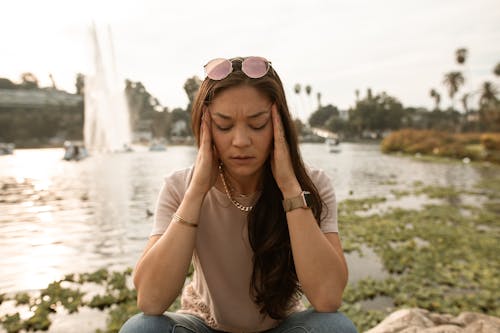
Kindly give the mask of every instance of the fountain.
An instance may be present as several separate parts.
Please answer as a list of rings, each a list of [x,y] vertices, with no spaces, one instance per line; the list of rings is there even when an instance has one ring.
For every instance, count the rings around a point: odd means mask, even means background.
[[[85,145],[90,151],[109,152],[116,152],[130,149],[131,137],[130,117],[125,94],[123,81],[118,77],[111,31],[110,26],[106,29],[98,29],[94,22],[91,31],[91,36],[94,54],[94,72],[85,76],[84,139]]]

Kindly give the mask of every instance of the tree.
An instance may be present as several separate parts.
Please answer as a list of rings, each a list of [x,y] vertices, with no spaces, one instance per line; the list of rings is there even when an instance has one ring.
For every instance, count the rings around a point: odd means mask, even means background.
[[[434,89],[431,89],[430,91],[430,95],[432,99],[433,97],[435,104],[435,110],[439,110],[439,106],[441,98],[439,93]]]
[[[462,104],[463,108],[465,112],[465,114],[468,114],[469,112],[468,103],[468,99],[470,95],[468,93],[464,93],[461,99],[460,100]]]
[[[49,79],[51,80],[52,86],[53,89],[57,89],[57,88],[54,78],[52,74],[49,74]]]
[[[301,135],[303,133],[305,125],[302,122],[299,118],[297,118],[293,120],[296,129],[296,133],[299,135]]]
[[[6,78],[0,78],[0,89],[16,89],[18,88],[16,84],[13,83],[13,82]]]
[[[483,130],[500,131],[500,104],[497,96],[499,92],[496,86],[491,83],[487,81],[483,83],[481,90],[480,88],[479,107],[480,122]]]
[[[80,95],[84,95],[85,77],[82,73],[78,73],[76,77],[75,85],[76,89],[76,94]]]
[[[400,129],[404,115],[404,110],[402,104],[395,98],[383,92],[374,96],[372,95],[371,90],[368,90],[365,98],[356,103],[356,107],[350,110],[349,120],[353,130],[354,128],[360,133],[366,130],[376,132],[379,134],[386,130],[391,130]]]
[[[325,125],[326,129],[332,132],[336,133],[340,133],[344,134],[349,131],[349,122],[337,116],[334,116],[329,118]]]
[[[23,88],[30,89],[35,89],[39,87],[39,83],[38,79],[34,74],[29,72],[26,72],[21,74],[21,81],[22,81],[21,85]]]
[[[295,83],[294,90],[297,95],[299,95],[301,91],[301,86],[298,82],[296,85]]]
[[[317,127],[324,128],[328,119],[334,116],[338,116],[339,114],[339,110],[334,106],[330,104],[329,105],[319,108],[316,112],[312,113],[308,120],[311,127]]]
[[[308,96],[311,94],[312,89],[310,85],[306,85],[305,87],[305,91]]]
[[[312,113],[313,111],[313,102],[311,97],[311,93],[312,89],[310,85],[306,85],[305,87],[305,91],[308,97],[307,99],[308,99],[309,108],[308,112]]]
[[[459,88],[463,85],[465,81],[463,76],[461,72],[455,71],[447,73],[444,77],[443,82],[443,83],[448,89],[449,96],[451,100],[451,106],[453,110],[454,108],[454,97],[457,92],[458,92]]]
[[[191,122],[191,118],[190,113],[180,108],[177,108],[171,111],[171,126],[178,126],[179,121],[184,123],[184,125],[180,127],[179,126],[179,130],[176,130],[176,135],[184,136],[191,135],[191,128],[190,130]],[[171,133],[173,132],[171,128]]]
[[[493,71],[496,76],[500,76],[500,61],[495,67]]]
[[[184,89],[188,97],[189,102],[187,108],[187,112],[191,112],[192,106],[192,104],[201,85],[202,81],[201,80],[198,76],[194,76],[192,77],[187,79],[184,85]]]
[[[456,50],[455,53],[456,60],[458,64],[464,64],[466,61],[468,53],[468,50],[465,48],[460,48]]]
[[[319,92],[317,92],[316,97],[317,95],[318,108],[321,108],[322,107],[321,100],[322,94]]]
[[[490,82],[488,81],[483,83],[482,87],[480,90],[479,104],[479,108],[481,109],[486,107],[497,103],[498,101],[497,96],[498,92],[497,88]]]

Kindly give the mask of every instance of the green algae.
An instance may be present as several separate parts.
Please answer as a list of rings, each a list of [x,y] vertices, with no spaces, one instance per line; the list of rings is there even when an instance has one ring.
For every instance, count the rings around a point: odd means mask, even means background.
[[[500,189],[500,178],[493,178],[478,184],[472,189],[459,189],[451,187],[427,186],[420,182],[414,183],[413,195],[425,195],[431,198],[457,198],[463,195],[471,195],[487,199],[481,207],[476,207],[446,202],[439,205],[427,205],[419,210],[405,210],[396,208],[384,213],[367,216],[357,216],[356,212],[339,205],[339,220],[341,224],[343,241],[351,246],[363,244],[371,248],[381,259],[386,270],[392,274],[389,278],[382,280],[364,279],[346,288],[343,299],[344,303],[341,309],[354,321],[360,331],[370,329],[391,310],[407,307],[418,307],[437,312],[455,314],[465,311],[479,312],[500,317],[500,262],[497,255],[500,236],[500,204],[498,200]],[[362,302],[381,296],[391,297],[394,305],[393,309],[376,311],[363,309]],[[351,202],[347,207],[356,207],[357,203]]]
[[[366,278],[348,286],[345,291],[341,310],[352,319],[360,331],[364,331],[376,325],[391,311],[401,308],[418,307],[437,312],[455,315],[464,311],[479,312],[500,317],[500,263],[497,257],[500,234],[500,176],[495,176],[468,189],[429,185],[414,181],[412,189],[393,193],[397,197],[419,195],[440,199],[459,198],[463,195],[473,196],[483,203],[479,207],[460,204],[460,200],[447,200],[439,204],[426,205],[418,210],[394,208],[380,213],[362,214],[368,210],[376,212],[377,205],[386,202],[386,198],[378,197],[345,200],[339,203],[339,221],[342,232],[342,241],[345,252],[358,251],[361,255],[363,247],[371,248],[379,257],[390,276],[383,279]],[[52,283],[37,296],[20,293],[11,298],[0,294],[0,303],[12,299],[19,305],[28,305],[33,316],[23,321],[18,313],[7,315],[0,319],[3,326],[7,332],[18,332],[22,330],[47,330],[50,326],[50,314],[64,307],[70,314],[85,306],[108,312],[105,329],[96,332],[117,332],[126,320],[140,311],[136,305],[136,291],[128,286],[132,270],[113,272],[103,269],[91,273],[66,275],[63,280]],[[88,303],[83,301],[84,294],[75,286],[94,283],[104,287],[104,294],[95,295]],[[362,303],[384,296],[392,301],[391,308],[366,309]],[[168,311],[174,311],[180,308],[180,298],[177,298]],[[63,282],[72,284],[72,288],[63,288]]]

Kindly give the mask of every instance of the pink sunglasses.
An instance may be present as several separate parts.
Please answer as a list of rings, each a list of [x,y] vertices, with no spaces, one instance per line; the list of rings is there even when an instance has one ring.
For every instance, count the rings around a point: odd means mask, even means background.
[[[207,77],[213,80],[222,80],[226,78],[233,70],[233,62],[237,61],[241,61],[241,69],[248,77],[253,78],[260,78],[267,74],[271,66],[271,62],[266,59],[262,57],[251,56],[243,59],[243,62],[239,59],[230,60],[222,58],[217,58],[210,61],[204,66]]]

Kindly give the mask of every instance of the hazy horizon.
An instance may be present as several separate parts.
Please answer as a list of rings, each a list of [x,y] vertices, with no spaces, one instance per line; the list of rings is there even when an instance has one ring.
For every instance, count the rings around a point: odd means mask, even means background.
[[[186,107],[188,100],[183,88],[186,79],[196,74],[203,79],[203,65],[211,58],[256,55],[268,58],[283,80],[291,106],[301,118],[307,117],[303,104],[293,92],[294,84],[310,85],[315,106],[317,91],[322,93],[322,104],[333,104],[343,110],[354,104],[356,88],[364,96],[368,87],[375,93],[384,91],[397,98],[406,106],[432,108],[433,101],[428,94],[432,87],[442,95],[441,107],[449,107],[450,101],[442,82],[444,73],[462,68],[455,63],[455,49],[466,47],[469,55],[463,71],[467,81],[456,99],[465,91],[476,91],[486,79],[499,85],[499,80],[492,75],[493,67],[500,61],[500,3],[492,0],[426,1],[415,2],[358,0],[354,1],[267,2],[262,0],[246,3],[223,0],[209,3],[196,1],[166,2],[158,0],[111,2],[92,1],[73,3],[55,0],[39,3],[33,0],[21,1],[4,5],[0,14],[1,46],[0,76],[18,82],[22,72],[31,72],[37,76],[42,86],[50,86],[49,74],[53,75],[58,88],[73,92],[77,72],[88,74],[92,69],[90,30],[93,21],[111,27],[120,77],[142,82],[151,94],[168,108]]]

